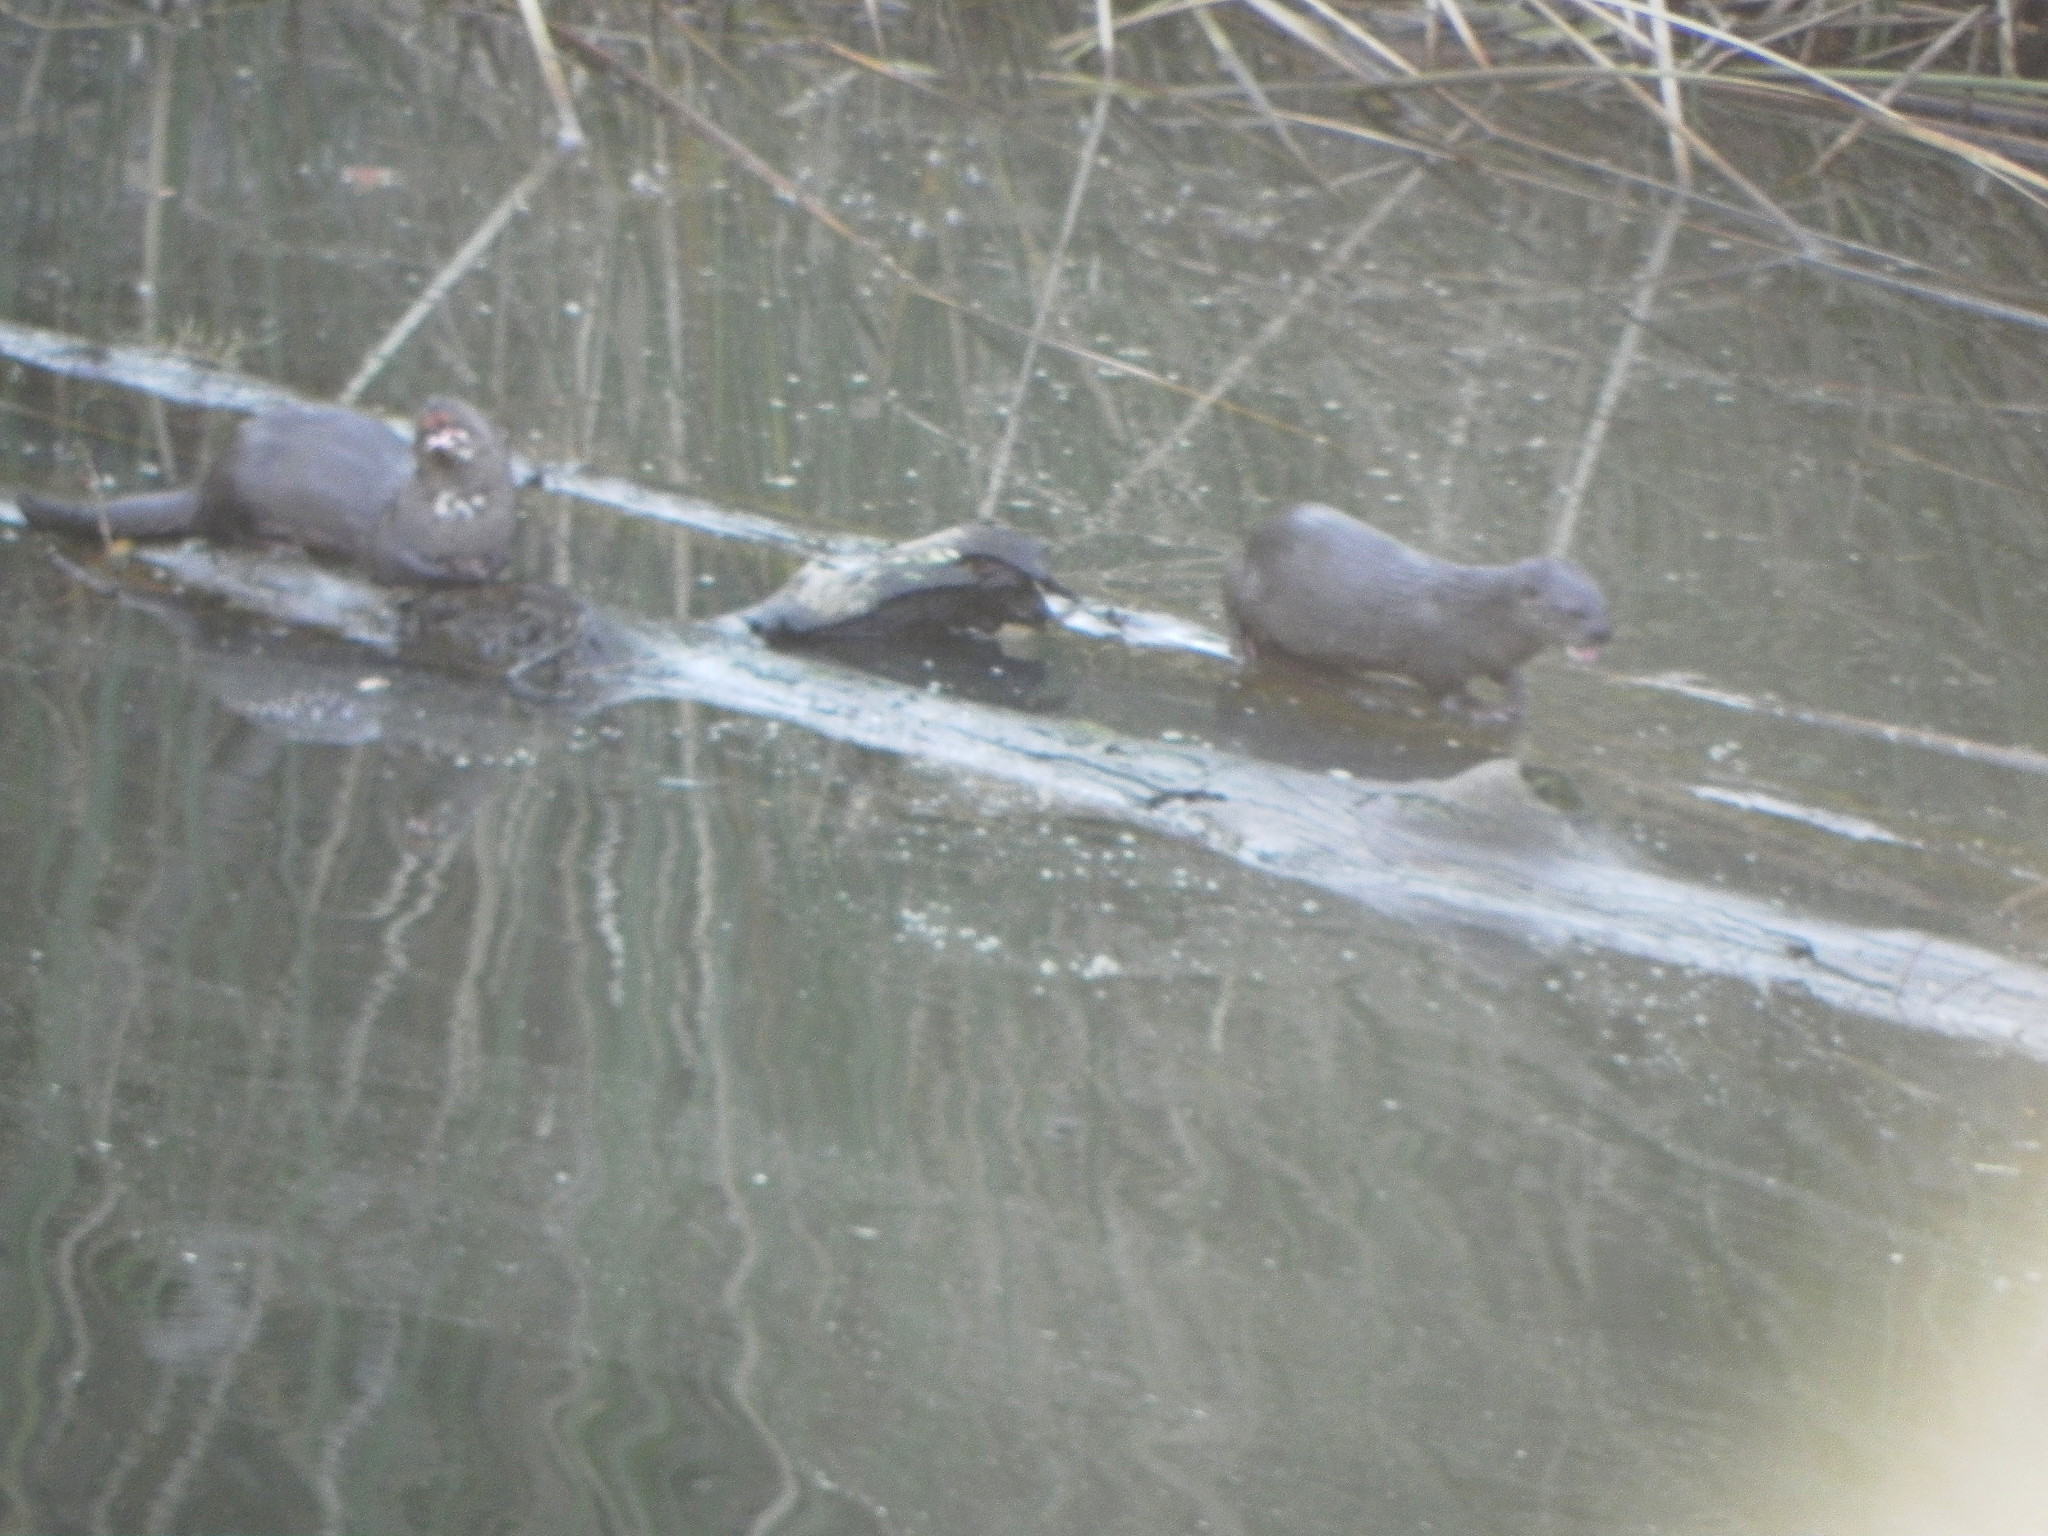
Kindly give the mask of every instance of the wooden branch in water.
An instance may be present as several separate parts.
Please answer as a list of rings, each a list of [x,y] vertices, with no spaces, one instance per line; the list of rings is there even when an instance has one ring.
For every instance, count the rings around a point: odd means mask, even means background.
[[[97,343],[78,337],[0,319],[0,355],[62,376],[139,391],[173,403],[199,408],[250,411],[300,398],[295,392],[232,370],[159,347]]]

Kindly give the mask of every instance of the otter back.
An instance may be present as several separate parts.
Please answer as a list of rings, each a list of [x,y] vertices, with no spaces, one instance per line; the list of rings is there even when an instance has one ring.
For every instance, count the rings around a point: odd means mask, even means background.
[[[316,551],[361,560],[369,554],[374,527],[414,472],[413,450],[382,423],[367,415],[338,407],[293,405],[270,408],[241,422],[229,452],[208,471],[202,482],[199,532],[222,541],[252,537],[294,542]]]

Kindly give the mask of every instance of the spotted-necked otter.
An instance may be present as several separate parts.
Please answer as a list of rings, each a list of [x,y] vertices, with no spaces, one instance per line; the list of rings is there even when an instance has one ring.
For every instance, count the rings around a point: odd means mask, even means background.
[[[124,538],[198,534],[221,543],[276,539],[341,557],[377,579],[395,582],[477,582],[496,578],[508,559],[515,525],[512,484],[504,445],[484,414],[464,401],[436,396],[421,408],[411,448],[374,417],[336,406],[291,404],[267,408],[241,421],[226,453],[193,486],[123,497],[101,504],[23,496],[20,508],[31,527]]]
[[[1547,645],[1562,644],[1576,660],[1591,661],[1611,631],[1605,600],[1589,573],[1571,561],[1541,556],[1502,566],[1463,566],[1422,553],[1332,507],[1310,503],[1276,515],[1250,533],[1244,554],[1224,575],[1225,602],[1247,660],[1274,652],[1345,673],[1386,673],[1409,679],[1440,703],[1509,719],[1519,713],[1522,694],[1517,668]],[[1504,709],[1485,710],[1466,691],[1475,677],[1491,678],[1507,693]]]

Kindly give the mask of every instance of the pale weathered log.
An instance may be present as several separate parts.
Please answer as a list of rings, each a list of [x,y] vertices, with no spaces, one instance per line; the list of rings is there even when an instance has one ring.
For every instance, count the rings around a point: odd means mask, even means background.
[[[918,691],[755,645],[709,625],[671,633],[600,615],[614,660],[584,699],[684,698],[800,725],[829,737],[1029,787],[1066,813],[1093,814],[1192,843],[1253,868],[1318,887],[1399,918],[1510,933],[1549,946],[1581,945],[1806,994],[1842,1010],[1953,1035],[1999,1041],[2048,1057],[2048,970],[1926,933],[1836,923],[1633,866],[1587,840],[1528,791],[1512,761],[1494,760],[1433,788],[1366,783],[1265,764],[1198,746],[1133,739],[1084,722],[1049,720]],[[389,593],[331,572],[300,582],[258,556],[195,546],[146,554],[176,581],[266,614],[388,647],[398,631]],[[156,349],[102,346],[0,321],[0,354],[63,374],[146,390],[183,404],[245,410],[289,396],[271,386]],[[809,552],[862,547],[866,540],[810,534],[701,502],[563,468],[528,472],[548,488],[711,534]],[[1222,638],[1175,618],[1082,604],[1060,618],[1073,630],[1135,644],[1227,656]]]
[[[1547,948],[1610,951],[1771,990],[1793,990],[1845,1011],[1949,1035],[1996,1041],[2048,1058],[2048,970],[1929,933],[1842,923],[1638,866],[1580,830],[1532,793],[1513,759],[1493,759],[1440,784],[1382,784],[1267,764],[1196,744],[1140,739],[1085,722],[1025,714],[918,690],[765,646],[713,624],[674,631],[593,611],[602,663],[582,708],[659,698],[688,700],[797,725],[826,737],[1027,788],[1056,813],[1099,817],[1182,841],[1274,876],[1298,881],[1405,921],[1511,935]],[[277,557],[190,545],[145,556],[180,584],[292,622],[324,624],[369,640],[397,632],[379,607],[396,600],[371,584],[320,571],[302,605]]]

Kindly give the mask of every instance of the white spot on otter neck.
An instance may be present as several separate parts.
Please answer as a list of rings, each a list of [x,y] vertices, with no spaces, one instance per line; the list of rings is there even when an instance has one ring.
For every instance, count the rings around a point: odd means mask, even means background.
[[[453,490],[443,490],[435,496],[431,509],[434,519],[464,521],[473,520],[481,515],[485,509],[486,497],[479,495],[465,496]]]

